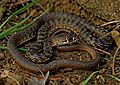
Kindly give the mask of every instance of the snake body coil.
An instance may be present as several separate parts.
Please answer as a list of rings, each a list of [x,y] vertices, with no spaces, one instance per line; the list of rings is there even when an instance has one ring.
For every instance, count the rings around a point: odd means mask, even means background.
[[[55,60],[47,64],[36,64],[28,60],[21,54],[17,48],[17,46],[18,46],[26,41],[31,39],[37,36],[37,34],[39,34],[38,41],[39,39],[41,43],[42,42],[40,38],[40,37],[44,35],[42,35],[42,31],[44,31],[44,29],[42,29],[42,26],[46,24],[47,25],[48,25],[48,31],[49,33],[49,29],[52,34],[54,30],[59,29],[63,29],[61,28],[67,29],[72,31],[78,35],[85,41],[90,43],[91,45],[96,46],[103,46],[103,43],[106,44],[107,47],[111,38],[111,35],[109,38],[105,38],[102,42],[97,38],[107,33],[108,31],[100,27],[95,28],[97,27],[96,26],[89,23],[85,21],[85,20],[78,17],[74,15],[63,13],[57,13],[51,12],[53,13],[49,13],[39,18],[34,22],[32,26],[31,26],[27,29],[13,35],[9,38],[8,43],[8,48],[10,52],[14,57],[19,64],[28,69],[36,72],[40,71],[40,70],[44,72],[60,68],[61,67],[67,67],[81,69],[88,69],[94,67],[100,60],[99,54],[93,49],[91,47],[81,44],[70,46],[57,47],[58,50],[63,51],[68,51],[81,50],[85,50],[91,54],[95,59],[92,61],[84,62],[80,61],[66,60]],[[93,33],[96,33],[96,36],[93,35]]]

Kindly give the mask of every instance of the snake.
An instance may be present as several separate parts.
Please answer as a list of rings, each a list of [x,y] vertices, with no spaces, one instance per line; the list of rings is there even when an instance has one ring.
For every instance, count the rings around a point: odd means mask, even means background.
[[[89,69],[95,67],[99,62],[101,58],[100,57],[97,51],[96,52],[94,48],[90,47],[93,46],[105,48],[108,48],[110,44],[111,47],[112,38],[111,40],[111,35],[109,35],[102,39],[97,39],[101,36],[109,32],[105,29],[104,28],[90,23],[84,19],[83,19],[78,16],[72,14],[66,13],[56,12],[52,12],[46,14],[41,17],[41,16],[37,19],[34,22],[30,27],[22,31],[12,35],[9,39],[7,43],[7,46],[9,51],[14,57],[17,62],[22,66],[32,71],[36,72],[43,71],[41,72],[53,71],[56,69],[62,68],[66,68],[83,69]],[[40,44],[44,44],[46,37],[49,37],[49,34],[53,33],[56,29],[57,31],[59,29],[65,29],[70,30],[77,34],[78,35],[80,35],[80,40],[82,40],[86,42],[86,43],[90,43],[91,46],[80,44],[69,46],[57,46],[56,49],[60,51],[64,51],[84,50],[91,54],[91,56],[95,59],[91,61],[84,61],[86,62],[81,61],[71,60],[65,60],[61,59],[57,60],[54,60],[48,63],[40,64],[36,64],[30,61],[24,57],[18,49],[17,47],[22,44],[34,38],[38,35],[37,39]],[[44,46],[48,47],[50,48],[47,53],[50,57],[49,58],[52,56],[51,46],[45,44]],[[44,51],[42,55],[41,53],[41,56],[45,57],[47,55],[45,54],[44,53],[47,51]],[[42,48],[46,50],[48,49]],[[41,48],[42,45],[40,45]]]
[[[51,47],[54,47],[62,45],[66,45],[71,43],[71,44],[78,41],[78,37],[75,33],[70,30],[66,29],[58,29],[48,35],[49,38],[45,41],[44,42],[43,44],[43,40],[45,40],[44,38],[40,34],[37,35],[39,36],[41,36],[39,39],[38,38],[37,41],[31,44],[29,45],[31,46],[27,46],[29,54],[30,53],[34,53],[29,55],[33,55],[29,57],[28,56],[29,60],[31,60],[33,62],[37,63],[41,63],[45,62],[44,63],[49,60],[50,56],[52,56],[53,48]],[[42,49],[44,50],[44,54],[41,53],[41,50]],[[41,40],[40,38],[42,38]],[[45,35],[44,36],[45,38]],[[41,46],[41,49],[40,48]]]

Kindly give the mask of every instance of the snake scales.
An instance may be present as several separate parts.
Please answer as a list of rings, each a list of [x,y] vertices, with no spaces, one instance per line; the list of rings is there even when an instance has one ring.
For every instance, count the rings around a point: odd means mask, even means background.
[[[92,48],[86,45],[80,44],[69,46],[62,46],[55,48],[61,51],[69,51],[80,50],[84,50],[90,53],[92,57],[96,58],[92,61],[82,62],[83,61],[65,60],[55,60],[47,64],[36,64],[28,60],[21,54],[17,48],[19,45],[35,37],[38,33],[39,37],[37,37],[37,43],[42,44],[37,46],[43,46],[41,45],[45,46],[44,51],[40,56],[46,57],[50,58],[52,56],[51,45],[50,47],[48,43],[46,46],[46,44],[44,45],[45,39],[50,36],[49,34],[53,33],[55,30],[60,29],[65,29],[70,30],[77,34],[78,36],[79,34],[82,41],[86,42],[92,46],[94,46],[107,49],[110,45],[111,47],[111,35],[109,35],[102,39],[100,39],[98,38],[107,33],[108,33],[108,30],[103,29],[105,28],[94,26],[96,25],[91,24],[85,20],[80,18],[80,17],[70,14],[64,13],[56,13],[52,12],[38,18],[33,24],[32,26],[31,26],[27,29],[13,35],[9,38],[8,43],[8,48],[10,52],[14,57],[19,64],[28,69],[36,72],[40,71],[44,72],[57,69],[61,67],[67,67],[81,69],[88,69],[94,67],[100,60],[99,54]],[[49,49],[49,50],[46,49],[50,48]]]

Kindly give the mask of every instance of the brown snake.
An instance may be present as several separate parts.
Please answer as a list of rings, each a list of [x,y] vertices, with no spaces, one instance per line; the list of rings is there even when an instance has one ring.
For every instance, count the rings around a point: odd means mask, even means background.
[[[57,24],[59,23],[55,20],[60,20],[60,23],[62,23],[66,25],[68,23],[70,25],[70,29],[70,30],[75,31],[78,35],[80,32],[83,37],[84,35],[83,39],[86,36],[85,31],[87,34],[88,27],[86,26],[90,26],[91,33],[96,30],[94,25],[91,26],[90,24],[76,16],[59,13],[52,13],[54,12],[47,14],[42,17],[38,18],[34,23],[32,26],[27,29],[13,35],[9,38],[8,43],[8,48],[10,52],[14,57],[19,64],[26,68],[35,72],[39,72],[40,71],[45,72],[57,69],[63,67],[79,69],[87,69],[91,68],[95,66],[99,63],[100,59],[100,57],[98,53],[94,49],[89,46],[81,44],[74,45],[70,46],[60,46],[56,47],[56,50],[63,51],[69,51],[84,50],[91,54],[94,60],[90,61],[84,61],[86,62],[81,61],[67,60],[55,60],[46,64],[36,64],[28,60],[21,54],[17,48],[19,45],[23,43],[27,40],[34,38],[36,35],[38,30],[43,24],[48,22],[49,23],[48,21],[53,20],[53,22],[56,21],[55,23]],[[99,36],[106,33],[108,32],[102,28],[98,28],[99,34],[96,36]],[[87,40],[96,39],[91,34],[85,39]],[[90,43],[92,44],[97,43],[97,41],[93,42]],[[71,21],[64,21],[64,19],[67,19]],[[83,24],[86,22],[88,24]],[[70,24],[71,22],[73,24]],[[69,29],[68,26],[67,29]],[[73,26],[73,29],[71,29],[72,28]],[[51,21],[50,23],[52,23]],[[92,28],[94,29],[91,29]]]

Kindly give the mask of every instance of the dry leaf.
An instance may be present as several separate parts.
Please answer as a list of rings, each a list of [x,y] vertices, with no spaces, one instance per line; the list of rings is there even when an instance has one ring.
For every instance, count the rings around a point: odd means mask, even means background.
[[[112,37],[115,41],[115,42],[119,49],[120,47],[120,34],[117,30],[113,30],[111,33]]]

